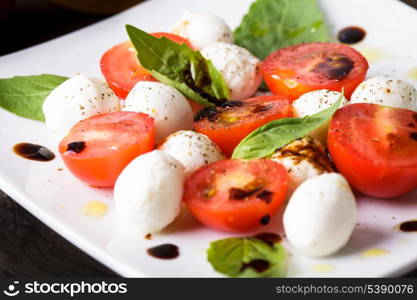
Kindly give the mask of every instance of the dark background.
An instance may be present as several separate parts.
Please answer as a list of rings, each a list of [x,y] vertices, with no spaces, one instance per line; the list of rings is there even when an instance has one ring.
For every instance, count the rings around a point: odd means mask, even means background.
[[[58,276],[72,277],[77,276],[92,276],[97,277],[118,276],[116,274],[100,264],[65,240],[30,214],[0,190],[0,276],[21,277],[32,277],[41,276],[45,277]],[[86,13],[67,9],[44,0],[18,0],[14,9],[8,12],[8,16],[3,14],[7,5],[14,1],[8,0],[0,0],[0,55],[8,54],[62,35],[91,24],[107,17],[111,14]],[[112,7],[110,11],[117,12],[129,5],[125,3],[116,7]],[[417,8],[417,0],[404,0],[409,4]],[[409,277],[417,277],[417,270],[407,275]],[[136,0],[128,0],[133,3]]]

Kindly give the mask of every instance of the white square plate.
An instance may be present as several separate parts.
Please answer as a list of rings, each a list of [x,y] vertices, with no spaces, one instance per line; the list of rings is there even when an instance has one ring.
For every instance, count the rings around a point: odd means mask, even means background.
[[[56,150],[56,143],[41,123],[21,118],[0,109],[0,188],[33,214],[75,245],[123,276],[207,277],[219,276],[207,262],[205,253],[210,241],[229,236],[201,226],[185,213],[168,229],[151,240],[118,229],[118,221],[113,207],[111,190],[92,189],[79,182],[67,171],[57,171],[65,166],[59,157],[48,163],[34,162],[22,159],[12,152],[13,145],[20,142],[31,142],[41,144]],[[78,72],[91,76],[100,76],[99,63],[100,56],[113,45],[127,39],[123,25],[131,24],[151,32],[168,30],[171,24],[186,10],[198,10],[216,14],[222,17],[233,27],[237,26],[253,0],[215,0],[207,1],[185,0],[151,0],[97,24],[41,45],[6,56],[0,57],[0,78],[47,73],[71,76]],[[359,222],[350,243],[337,255],[324,259],[311,259],[300,256],[289,244],[284,243],[291,254],[289,266],[289,276],[315,277],[320,276],[394,276],[402,274],[417,267],[417,234],[405,234],[394,230],[395,225],[403,221],[417,218],[417,190],[399,199],[382,200],[359,197]],[[414,35],[417,24],[417,11],[396,0],[320,0],[333,33],[348,25],[362,26],[368,33],[365,40],[356,46],[369,58],[371,65],[369,75],[386,75],[404,79],[414,83],[407,75],[410,69],[417,66],[417,40]],[[165,242],[177,244],[180,248],[180,257],[170,261],[154,259],[146,254],[146,248]],[[83,205],[93,200],[98,200],[108,205],[108,212],[103,218],[93,218],[85,215],[82,209]],[[383,256],[365,256],[362,251],[375,248],[385,250]],[[280,221],[278,216],[274,222],[261,231],[280,231]]]

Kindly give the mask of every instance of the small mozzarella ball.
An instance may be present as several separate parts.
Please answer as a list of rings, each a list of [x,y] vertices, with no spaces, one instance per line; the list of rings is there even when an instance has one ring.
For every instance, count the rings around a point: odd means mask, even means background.
[[[321,175],[321,174],[334,171],[331,163],[322,144],[317,140],[307,136],[296,140],[276,151],[271,159],[283,165],[288,172],[289,179],[288,192],[287,194],[289,198],[293,192],[305,181],[311,178]]]
[[[192,46],[196,49],[201,49],[209,44],[216,42],[234,43],[233,33],[231,29],[224,20],[214,15],[204,13],[187,11],[182,16],[178,22],[171,28],[171,32],[184,38],[188,39]]]
[[[183,191],[184,173],[184,167],[174,158],[168,154],[158,150],[141,155],[128,164],[119,176],[114,187],[114,197],[116,210],[123,224],[130,226],[137,232],[150,233],[160,231],[174,221],[180,211]]]
[[[54,133],[59,138],[64,137],[76,123],[83,119],[102,113],[110,112],[119,110],[119,100],[107,84],[102,80],[94,78],[89,78],[81,74],[73,77],[67,80],[53,90],[45,100],[42,107],[45,118],[46,127]]]
[[[291,244],[304,255],[315,257],[321,257],[330,255],[336,252],[344,246],[348,241],[355,227],[357,219],[357,211],[355,198],[347,182],[344,177],[337,173],[328,173],[309,179],[299,186],[291,198],[284,213],[283,219],[286,236]]]
[[[167,137],[167,139],[159,146],[159,150],[169,153],[171,155],[185,166],[185,175],[186,177],[198,169],[203,166],[226,158],[217,145],[209,139],[206,135],[191,131],[179,131]]]
[[[242,100],[250,97],[254,95],[262,81],[262,76],[260,70],[260,61],[246,49],[235,45],[220,42],[211,44],[201,50],[201,54],[207,59],[211,60],[215,68],[221,72],[226,83],[230,90],[230,100]]]
[[[332,106],[341,97],[341,93],[335,91],[325,90],[317,90],[305,94],[300,97],[292,103],[293,116],[302,118],[303,117],[312,115],[317,113]],[[318,128],[309,133],[309,135],[319,140],[324,144],[326,144],[328,128],[330,123],[330,119],[329,121],[323,124]],[[345,98],[341,106],[348,104],[348,102]]]
[[[174,88],[165,84],[157,82],[151,82],[139,81],[134,87],[127,96],[122,110],[127,111],[142,112],[147,114],[155,119],[156,137],[156,142],[158,142],[172,133],[181,130],[187,130],[192,129],[193,123],[193,113],[190,105],[184,96]]]
[[[366,80],[357,87],[351,97],[351,103],[366,103],[379,104],[381,105],[417,111],[417,92],[413,85],[404,81],[400,80],[382,77],[375,77]]]

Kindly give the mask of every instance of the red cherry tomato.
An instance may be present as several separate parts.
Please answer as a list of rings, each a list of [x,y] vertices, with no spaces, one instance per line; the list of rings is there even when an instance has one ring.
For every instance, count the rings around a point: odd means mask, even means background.
[[[105,78],[109,85],[118,97],[124,99],[138,81],[156,81],[156,79],[146,70],[141,66],[137,58],[136,51],[130,41],[125,42],[117,45],[108,50],[102,57],[100,62],[101,70]],[[191,48],[190,43],[185,39],[173,34],[169,33],[158,32],[151,34],[158,38],[165,37],[179,44],[184,43]]]
[[[83,120],[78,123],[73,127],[68,135],[63,139],[59,145],[59,151],[67,167],[76,177],[90,185],[96,187],[112,187],[118,176],[127,164],[136,157],[153,149],[154,145],[154,120],[144,113],[126,112],[112,112],[94,116]]]
[[[287,190],[288,182],[287,172],[283,166],[271,160],[258,159],[256,160],[224,160],[205,166],[194,173],[186,180],[183,199],[192,213],[199,221],[208,226],[216,229],[228,231],[246,231],[268,223],[273,214],[279,209],[284,202]]]
[[[360,103],[345,106],[336,112],[331,122],[328,134],[328,147],[337,168],[346,178],[355,189],[369,196],[385,198],[399,196],[408,192],[417,187],[417,113],[405,109],[385,107],[381,105]]]
[[[291,116],[290,101],[283,97],[271,96],[261,96],[241,101],[232,101],[226,102],[217,107],[209,107],[202,110],[196,115],[194,125],[195,130],[206,135],[219,146],[224,153],[230,156],[235,148],[243,138],[259,127],[273,120]]]
[[[369,66],[365,58],[356,50],[346,45],[334,43],[307,43],[280,49],[273,53],[266,58],[262,66],[262,72],[265,80],[270,90],[276,95],[287,97],[291,100],[295,100],[305,93],[315,90],[324,89],[339,91],[343,89],[346,97],[349,98],[355,89],[365,78]]]

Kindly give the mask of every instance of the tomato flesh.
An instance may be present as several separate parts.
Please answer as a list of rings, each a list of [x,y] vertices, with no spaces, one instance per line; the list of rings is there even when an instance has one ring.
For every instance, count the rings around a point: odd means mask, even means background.
[[[100,61],[101,71],[109,85],[119,98],[125,99],[130,91],[138,81],[156,81],[156,79],[145,69],[141,66],[137,58],[136,50],[130,41],[126,41],[113,47],[106,52],[105,52]],[[158,38],[165,37],[179,44],[184,43],[191,48],[190,43],[186,39],[170,33],[159,32],[151,34]]]
[[[192,213],[199,221],[208,226],[217,229],[227,231],[246,231],[268,223],[273,214],[282,206],[287,192],[288,180],[287,172],[283,166],[271,160],[258,159],[256,160],[223,160],[201,168],[191,175],[186,181],[184,191],[184,200]]]
[[[291,116],[290,101],[283,97],[271,96],[261,96],[241,101],[229,101],[215,108],[211,107],[203,109],[196,115],[194,125],[195,130],[206,135],[219,146],[224,153],[230,156],[235,148],[240,142],[244,138],[250,133],[259,127],[273,120]]]
[[[265,80],[269,88],[275,95],[284,96],[292,100],[295,100],[305,93],[315,90],[324,89],[339,91],[343,89],[346,97],[349,98],[355,89],[365,78],[369,66],[365,58],[356,50],[346,45],[333,43],[307,43],[281,49],[273,53],[266,58],[262,66],[262,72]]]
[[[400,196],[412,190],[417,187],[417,129],[417,113],[406,109],[386,107],[374,104],[359,103],[346,106],[338,110],[331,121],[328,137],[328,147],[337,168],[346,178],[355,189],[369,196],[384,198]]]
[[[144,113],[128,112],[112,112],[94,116],[81,121],[74,126],[66,137],[59,143],[59,150],[64,162],[68,168],[77,178],[94,187],[112,187],[120,173],[129,162],[139,155],[153,150],[155,136],[154,123],[153,119]]]

